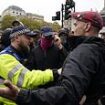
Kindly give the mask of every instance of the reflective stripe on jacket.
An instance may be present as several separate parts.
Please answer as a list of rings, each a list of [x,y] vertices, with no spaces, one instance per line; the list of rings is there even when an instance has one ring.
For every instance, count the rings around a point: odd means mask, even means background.
[[[11,82],[21,88],[30,89],[34,89],[38,87],[39,85],[43,85],[50,81],[53,81],[53,72],[50,70],[49,69],[44,71],[38,70],[34,70],[30,71],[26,68],[13,56],[9,54],[1,54],[0,57],[0,75],[2,78],[10,80]],[[16,104],[4,98],[0,97],[0,103],[3,103],[3,105],[16,105]]]
[[[19,87],[23,88],[34,89],[32,88],[37,88],[37,86],[46,84],[47,82],[52,81],[53,81],[53,72],[50,70],[49,69],[44,71],[38,70],[34,70],[30,71],[21,64],[20,62],[16,60],[16,58],[8,54],[1,54],[0,57],[0,76],[5,79],[9,79],[13,83]]]

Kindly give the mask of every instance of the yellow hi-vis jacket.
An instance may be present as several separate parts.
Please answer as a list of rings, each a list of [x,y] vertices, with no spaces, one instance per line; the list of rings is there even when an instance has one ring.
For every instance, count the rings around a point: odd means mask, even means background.
[[[9,54],[1,54],[0,57],[0,75],[2,78],[10,80],[11,82],[21,88],[28,89],[34,89],[38,87],[39,85],[43,85],[49,82],[49,81],[53,81],[53,74],[52,70],[48,69],[44,71],[38,70],[34,70],[30,71],[26,68],[13,56]],[[15,105],[15,103],[11,103],[3,98],[0,98],[0,102],[2,103],[3,101],[3,105]]]

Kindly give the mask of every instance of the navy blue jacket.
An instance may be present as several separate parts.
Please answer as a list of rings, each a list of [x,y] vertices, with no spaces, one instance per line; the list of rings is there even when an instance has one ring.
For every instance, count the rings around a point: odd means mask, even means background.
[[[57,69],[61,67],[62,67],[64,61],[68,54],[65,48],[61,49],[61,50],[57,48],[57,47],[53,45],[45,51],[41,49],[43,48],[40,47],[40,45],[36,47],[35,47],[31,53],[27,63],[26,67],[31,70],[34,69],[39,69],[44,70],[49,68],[52,69]]]

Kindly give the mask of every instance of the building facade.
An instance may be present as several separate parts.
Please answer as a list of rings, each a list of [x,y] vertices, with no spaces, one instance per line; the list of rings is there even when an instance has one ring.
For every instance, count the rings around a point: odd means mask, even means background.
[[[16,16],[14,17],[21,16],[19,17],[23,16],[26,16],[26,12],[21,8],[17,6],[9,6],[8,8],[3,11],[1,16],[3,17],[7,15]]]
[[[18,19],[18,18],[25,17],[32,18],[30,19],[37,20],[44,20],[44,16],[39,15],[37,14],[27,13],[21,8],[17,6],[11,5],[13,6],[10,6],[2,12],[1,16],[2,18],[7,15],[14,16]]]
[[[41,21],[39,20],[44,20],[44,16],[42,16],[37,14],[27,13],[26,16],[31,19],[34,20],[38,20]]]

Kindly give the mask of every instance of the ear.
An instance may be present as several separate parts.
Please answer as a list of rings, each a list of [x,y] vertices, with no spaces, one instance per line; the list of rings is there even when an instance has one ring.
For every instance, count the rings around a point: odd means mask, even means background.
[[[20,42],[20,38],[17,34],[17,36],[15,36],[15,40],[18,42]]]
[[[91,23],[89,22],[87,23],[86,23],[85,27],[85,31],[88,32],[91,28]]]

